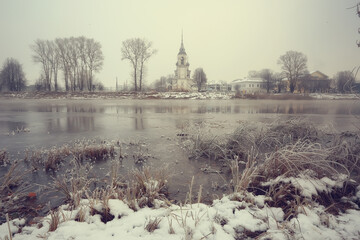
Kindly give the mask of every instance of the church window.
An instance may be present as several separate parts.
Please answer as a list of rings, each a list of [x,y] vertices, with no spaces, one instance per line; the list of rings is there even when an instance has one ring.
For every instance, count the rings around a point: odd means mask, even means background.
[[[184,57],[181,57],[181,64],[184,65]]]

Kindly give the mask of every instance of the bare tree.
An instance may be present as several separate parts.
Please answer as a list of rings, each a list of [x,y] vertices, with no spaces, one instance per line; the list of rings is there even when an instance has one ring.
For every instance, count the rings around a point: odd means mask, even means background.
[[[90,91],[94,90],[94,85],[93,81],[95,73],[101,70],[104,58],[101,48],[101,44],[93,39],[88,39],[82,36],[83,37],[58,38],[53,41],[37,40],[31,47],[34,52],[33,60],[42,64],[43,80],[39,81],[38,84],[44,82],[45,88],[46,90],[51,91],[52,81],[51,82],[53,76],[55,92],[58,90],[58,71],[63,70],[66,91],[86,90]]]
[[[350,71],[341,71],[336,74],[335,78],[337,90],[341,92],[342,93],[351,92],[354,84],[355,80],[354,74]]]
[[[147,41],[146,39],[142,39],[140,43],[140,57],[139,76],[139,88],[140,92],[142,89],[144,74],[144,70],[145,64],[149,59],[152,55],[156,54],[157,50],[152,48],[152,42]]]
[[[129,60],[132,66],[133,70],[134,88],[136,92],[138,90],[137,79],[137,71],[139,63],[140,53],[140,39],[138,38],[131,38],[133,39],[128,39],[122,42],[122,50],[121,48],[122,56],[122,60]]]
[[[42,64],[42,70],[44,75],[45,87],[48,91],[51,91],[51,82],[52,68],[51,64],[49,60],[49,50],[48,46],[47,41],[38,39],[35,42],[31,47],[34,53],[33,58],[33,62],[37,62]]]
[[[134,87],[135,91],[141,90],[142,88],[144,71],[144,67],[149,58],[156,53],[156,49],[152,49],[152,43],[144,39],[136,38],[131,38],[133,39],[128,39],[122,42],[122,47],[121,51],[122,55],[122,60],[129,60],[132,66],[133,70],[132,74],[134,82]]]
[[[86,44],[86,62],[89,69],[89,76],[88,87],[89,91],[91,91],[93,84],[93,74],[94,72],[98,72],[102,69],[104,57],[101,49],[101,45],[99,42],[95,42],[94,39],[87,39]]]
[[[276,92],[281,93],[282,89],[286,88],[285,87],[285,85],[283,79],[284,77],[282,73],[273,73],[272,78],[273,78],[273,82],[276,87]]]
[[[65,90],[68,91],[70,90],[69,86],[70,68],[70,62],[68,58],[68,46],[69,42],[68,39],[57,38],[55,41],[57,51],[59,58],[60,69],[62,70],[64,74]]]
[[[51,68],[50,74],[53,74],[54,84],[54,90],[57,91],[58,91],[58,85],[57,78],[59,66],[60,59],[59,53],[56,46],[55,42],[47,40],[46,43],[46,47],[47,51],[46,56],[48,61],[50,65],[50,70]],[[50,78],[51,80],[51,75]]]
[[[282,69],[284,74],[287,78],[289,82],[290,86],[289,85],[291,93],[293,93],[300,79],[307,71],[307,58],[303,53],[295,51],[288,51],[283,55],[279,57],[278,64],[282,64],[281,69]]]
[[[202,68],[199,68],[195,69],[195,70],[193,74],[193,79],[195,82],[197,86],[198,90],[199,91],[203,90],[202,89],[205,85],[207,81],[207,78],[205,73],[203,69]]]
[[[8,58],[4,63],[3,67],[0,73],[0,90],[17,91],[19,91],[24,90],[25,86],[26,80],[21,64],[16,60],[12,58]]]

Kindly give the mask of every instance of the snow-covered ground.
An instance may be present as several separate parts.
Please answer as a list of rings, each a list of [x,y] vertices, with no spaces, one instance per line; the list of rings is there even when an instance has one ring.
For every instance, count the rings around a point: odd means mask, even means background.
[[[338,94],[332,93],[334,94],[324,93],[312,93],[308,95],[316,99],[331,100],[352,99],[359,99],[360,97],[360,95],[358,94]]]
[[[49,215],[30,226],[24,226],[25,219],[17,219],[10,221],[10,230],[13,234],[13,240],[52,239],[80,239],[88,240],[111,239],[215,239],[219,240],[252,238],[263,239],[360,239],[359,225],[360,221],[360,212],[355,203],[351,202],[354,206],[342,213],[333,215],[326,210],[329,210],[312,199],[321,192],[329,192],[337,188],[341,188],[345,182],[341,177],[336,181],[327,178],[313,179],[307,175],[301,175],[297,178],[283,178],[279,177],[262,184],[267,186],[282,183],[292,183],[294,187],[301,191],[298,198],[303,197],[298,203],[294,213],[294,217],[288,217],[282,208],[268,206],[272,198],[261,195],[256,196],[248,192],[235,193],[214,201],[212,205],[207,205],[200,203],[182,205],[167,204],[159,200],[155,200],[155,207],[151,208],[145,207],[135,211],[121,200],[111,198],[108,202],[109,213],[115,217],[110,221],[104,223],[99,214],[91,214],[91,208],[99,212],[104,212],[104,207],[100,201],[82,200],[80,206],[73,210],[67,205],[61,206],[58,211],[59,225],[54,231],[49,231],[52,217]],[[0,227],[0,238],[4,239],[9,232],[8,223],[3,223]],[[360,190],[358,186],[356,195],[351,200],[357,202],[360,198]],[[350,201],[348,198],[343,201]]]
[[[4,98],[8,98],[45,99],[196,99],[200,100],[221,99],[230,99],[235,97],[235,92],[140,92],[138,93],[122,92],[58,92],[25,92],[21,93],[2,93],[0,97]],[[346,94],[324,93],[312,93],[308,95],[291,94],[285,93],[278,94],[271,94],[269,95],[265,94],[244,96],[255,100],[258,96],[261,99],[277,99],[281,100],[286,99],[300,99],[304,98],[311,99],[311,98],[328,100],[355,99],[359,99],[359,94]]]

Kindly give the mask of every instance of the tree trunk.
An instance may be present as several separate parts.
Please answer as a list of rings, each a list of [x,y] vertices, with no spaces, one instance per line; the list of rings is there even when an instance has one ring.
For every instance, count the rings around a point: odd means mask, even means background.
[[[134,68],[134,86],[136,93],[138,89],[137,88],[137,65],[135,65]]]

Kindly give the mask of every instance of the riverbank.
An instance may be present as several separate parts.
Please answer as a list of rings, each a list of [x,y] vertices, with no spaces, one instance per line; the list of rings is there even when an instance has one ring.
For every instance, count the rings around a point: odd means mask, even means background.
[[[357,225],[360,220],[360,188],[359,184],[360,132],[336,133],[320,129],[311,123],[300,119],[291,119],[284,121],[277,121],[270,124],[242,123],[232,134],[220,137],[209,134],[205,129],[199,132],[192,128],[184,128],[180,143],[189,155],[190,161],[200,161],[205,158],[211,163],[219,163],[223,169],[224,179],[229,176],[226,183],[227,193],[217,198],[210,204],[204,204],[203,200],[210,187],[196,187],[194,178],[181,181],[189,182],[188,192],[184,200],[175,204],[168,196],[169,176],[162,171],[143,168],[134,171],[125,178],[120,173],[121,165],[135,157],[133,152],[130,159],[126,157],[125,146],[115,151],[108,144],[99,149],[93,141],[57,149],[52,148],[43,155],[35,154],[27,154],[37,158],[34,169],[36,174],[51,161],[56,160],[53,169],[63,166],[68,170],[63,175],[56,177],[50,185],[65,196],[66,202],[59,207],[53,209],[45,216],[29,220],[23,218],[10,220],[0,225],[0,238],[4,239],[11,232],[13,239],[115,239],[119,238],[134,239],[240,239],[248,238],[269,239],[358,239],[360,235]],[[1,193],[3,205],[17,201],[17,186],[10,180],[19,178],[20,174],[6,174],[1,180]],[[98,179],[95,188],[91,188],[94,179],[93,168],[87,164],[92,161],[104,161],[102,156],[114,157],[109,173],[104,178]],[[209,173],[214,171],[212,164],[199,170]],[[73,167],[64,166],[69,159]],[[13,162],[4,155],[8,164]],[[137,154],[142,160],[145,154]],[[64,154],[72,158],[60,158]],[[129,147],[137,144],[132,142]]]
[[[314,99],[321,100],[340,100],[359,99],[359,95],[353,94],[336,94],[322,93],[300,94],[291,94],[287,93],[279,94],[249,94],[237,96],[234,92],[143,92],[139,93],[133,92],[25,92],[17,93],[14,92],[10,93],[1,93],[0,98],[9,99],[13,98],[18,99],[190,99],[205,100],[216,99],[220,100],[222,99],[226,100],[231,99],[260,99],[283,100],[310,100]]]

